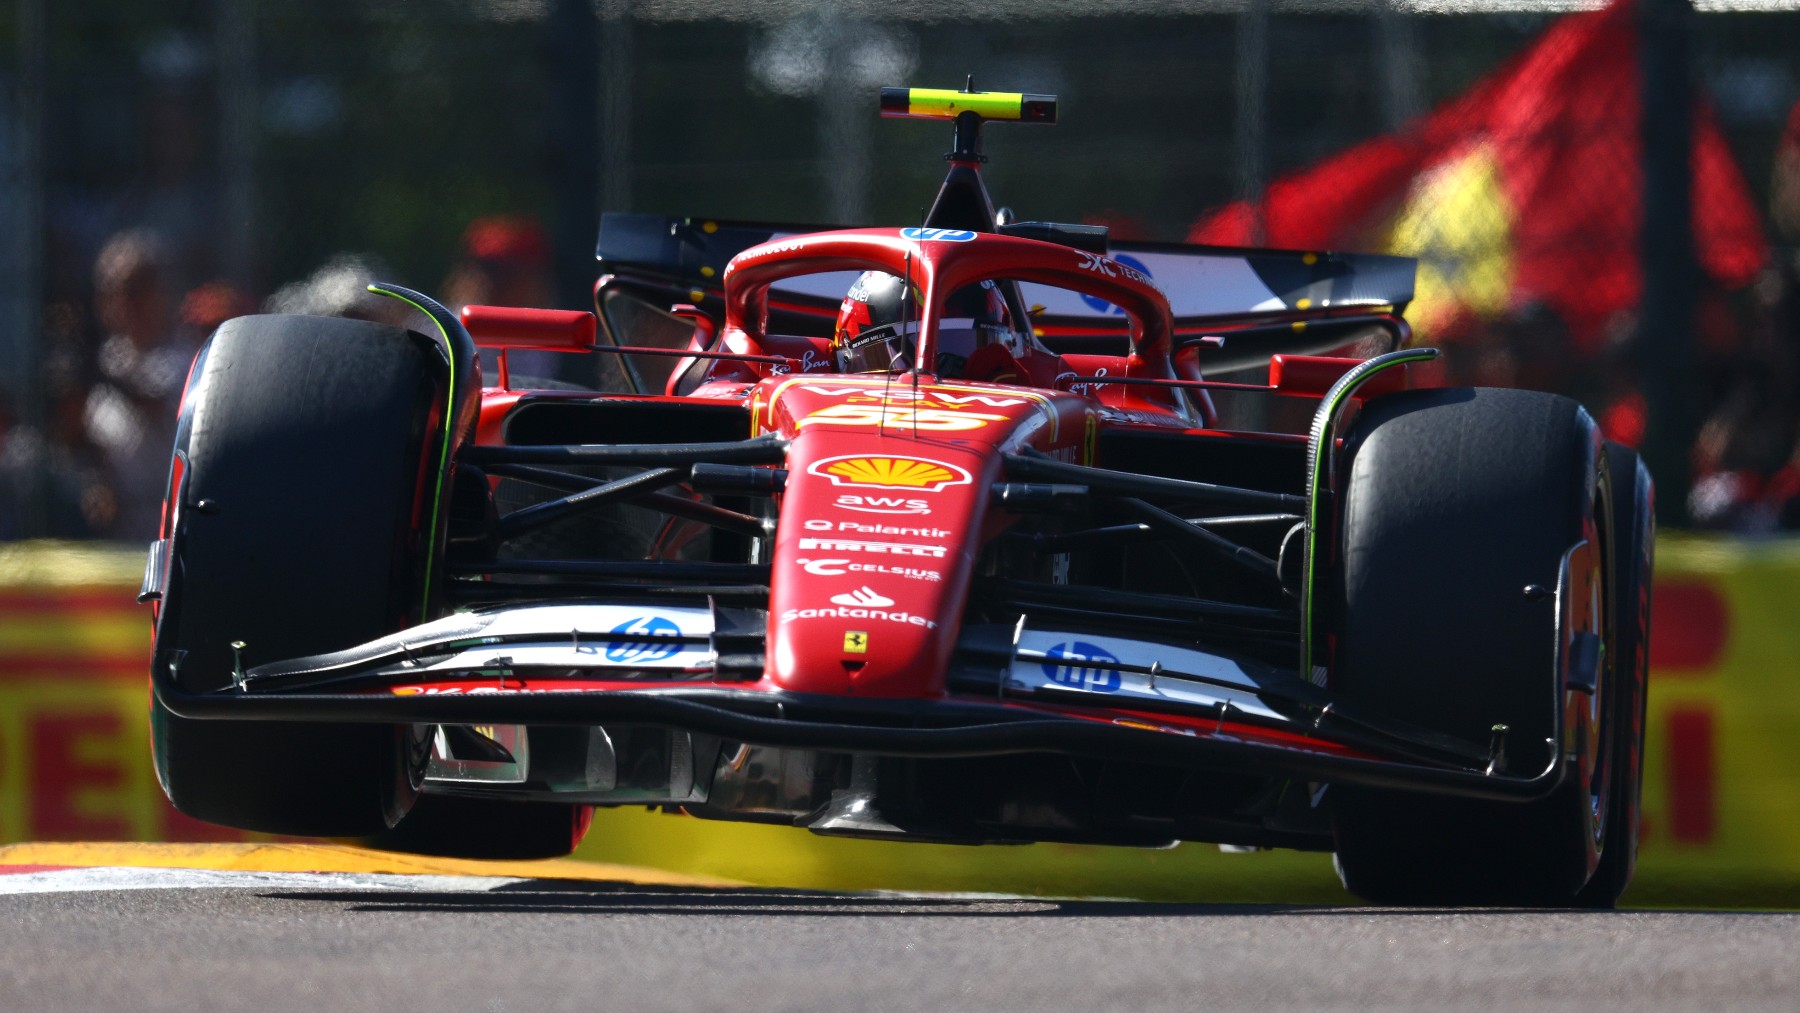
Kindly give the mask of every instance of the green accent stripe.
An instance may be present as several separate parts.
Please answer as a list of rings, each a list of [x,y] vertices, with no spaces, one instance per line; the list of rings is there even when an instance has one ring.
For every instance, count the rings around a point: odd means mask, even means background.
[[[1319,510],[1324,498],[1326,467],[1331,452],[1332,432],[1337,414],[1352,393],[1370,378],[1390,368],[1435,359],[1441,353],[1435,348],[1418,348],[1393,352],[1367,360],[1344,375],[1327,393],[1316,412],[1309,444],[1309,466],[1307,497],[1305,566],[1301,595],[1301,637],[1298,675],[1310,682],[1312,678],[1313,606],[1318,533],[1320,526]]]
[[[366,287],[370,292],[395,298],[411,306],[430,319],[438,329],[443,340],[449,374],[443,436],[432,500],[427,542],[425,578],[421,601],[420,622],[429,620],[428,608],[434,576],[433,572],[443,493],[443,484],[448,471],[448,463],[454,438],[454,431],[457,411],[456,396],[457,386],[455,345],[444,323],[428,308],[402,292],[377,283]]]

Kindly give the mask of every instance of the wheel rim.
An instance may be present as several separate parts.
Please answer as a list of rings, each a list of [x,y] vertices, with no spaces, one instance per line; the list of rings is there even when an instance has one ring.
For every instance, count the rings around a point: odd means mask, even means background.
[[[1596,497],[1594,523],[1600,551],[1597,586],[1598,592],[1594,615],[1600,644],[1594,691],[1588,707],[1594,740],[1593,759],[1588,788],[1589,841],[1596,861],[1604,854],[1610,814],[1618,730],[1616,716],[1610,713],[1616,685],[1615,669],[1618,652],[1615,648],[1617,632],[1613,618],[1617,588],[1613,576],[1617,555],[1610,523],[1612,490],[1609,476],[1603,472]]]

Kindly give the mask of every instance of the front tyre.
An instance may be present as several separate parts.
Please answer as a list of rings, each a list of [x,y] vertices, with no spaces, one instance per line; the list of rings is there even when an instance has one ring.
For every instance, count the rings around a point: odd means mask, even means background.
[[[1399,393],[1369,402],[1347,438],[1339,566],[1342,611],[1332,675],[1334,690],[1375,712],[1484,745],[1496,724],[1506,724],[1507,774],[1533,776],[1550,765],[1556,707],[1563,708],[1565,737],[1555,750],[1565,776],[1551,795],[1529,802],[1472,800],[1336,785],[1329,792],[1340,875],[1351,893],[1380,904],[1559,906],[1573,904],[1615,836],[1606,828],[1622,778],[1612,776],[1621,733],[1616,717],[1621,680],[1602,663],[1591,690],[1560,685],[1558,638],[1574,632],[1600,639],[1602,659],[1619,656],[1619,639],[1604,603],[1616,595],[1611,545],[1613,485],[1593,422],[1574,401],[1526,390],[1450,389]],[[1547,593],[1558,587],[1567,557],[1571,585],[1560,596]]]
[[[243,667],[355,646],[422,620],[432,545],[447,386],[443,361],[426,337],[386,325],[338,318],[254,315],[225,322],[200,353],[182,406],[168,510],[171,567],[157,619],[153,665],[174,667],[179,687],[198,694],[228,686],[240,659]],[[423,759],[408,728],[389,725],[184,719],[151,699],[151,730],[157,777],[174,806],[195,818],[253,831],[308,836],[361,836],[393,825],[411,804]]]

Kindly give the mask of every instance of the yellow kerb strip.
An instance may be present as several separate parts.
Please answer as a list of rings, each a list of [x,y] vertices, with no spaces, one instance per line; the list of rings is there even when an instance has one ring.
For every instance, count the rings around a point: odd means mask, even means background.
[[[637,867],[564,859],[524,861],[497,861],[442,858],[382,852],[341,845],[264,844],[80,843],[31,843],[0,847],[0,865],[37,865],[79,867],[149,867],[241,871],[464,875],[581,880],[669,886],[728,887],[743,885],[737,881]]]

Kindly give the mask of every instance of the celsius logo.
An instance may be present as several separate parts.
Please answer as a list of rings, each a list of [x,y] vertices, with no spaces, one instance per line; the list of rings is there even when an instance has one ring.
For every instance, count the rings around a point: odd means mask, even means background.
[[[937,241],[962,243],[974,240],[977,234],[971,231],[936,228],[905,228],[900,233],[903,238],[916,241]]]
[[[908,579],[932,582],[942,582],[942,574],[937,571],[919,567],[900,566],[877,563],[856,562],[846,559],[801,559],[797,561],[807,573],[822,576],[840,576],[852,572],[904,577]]]
[[[838,605],[868,608],[885,608],[895,604],[894,600],[881,595],[866,585],[855,591],[832,596],[829,601]]]
[[[606,649],[605,656],[608,661],[620,663],[661,661],[672,657],[679,652],[681,631],[675,623],[660,617],[640,617],[628,621],[612,629],[612,634],[626,634],[671,639],[670,644],[643,641],[614,642]]]
[[[1091,643],[1076,641],[1057,644],[1046,652],[1047,656],[1041,667],[1046,677],[1053,683],[1071,688],[1111,693],[1121,687],[1121,675],[1115,667],[1120,660],[1103,648]]]
[[[1132,270],[1142,276],[1139,280],[1149,283],[1152,277],[1151,273],[1145,265],[1138,259],[1129,255],[1121,254],[1110,259],[1116,263]],[[1121,308],[1098,297],[1086,294],[1080,294],[1081,300],[1095,312],[1113,314],[1120,314],[1124,312]],[[1110,270],[1101,272],[1111,274]]]

